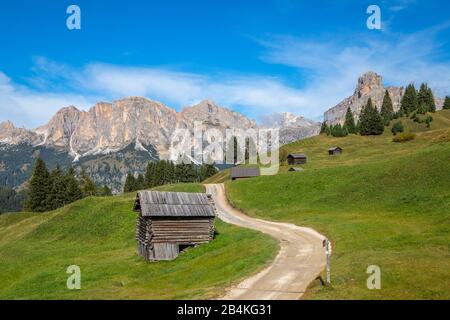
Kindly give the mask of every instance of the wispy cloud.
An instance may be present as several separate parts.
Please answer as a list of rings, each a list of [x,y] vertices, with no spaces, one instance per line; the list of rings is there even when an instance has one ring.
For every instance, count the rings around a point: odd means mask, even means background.
[[[28,79],[27,85],[19,84],[0,72],[0,121],[10,119],[18,124],[33,127],[43,124],[62,106],[73,105],[86,110],[98,101],[109,101],[131,95],[142,96],[161,101],[172,107],[179,108],[193,104],[203,99],[212,99],[221,105],[230,107],[257,119],[274,112],[288,111],[314,119],[319,120],[325,111],[352,93],[358,76],[367,71],[372,70],[384,76],[386,85],[405,85],[411,82],[419,83],[425,80],[441,97],[450,93],[450,58],[443,49],[442,33],[449,32],[450,25],[449,21],[428,29],[410,34],[376,33],[336,37],[336,35],[313,38],[299,38],[278,35],[259,41],[264,53],[261,58],[265,63],[286,65],[297,71],[305,84],[288,84],[281,78],[268,75],[255,74],[251,75],[232,72],[211,74],[204,74],[182,71],[165,67],[143,67],[114,65],[98,62],[79,67],[75,67],[52,61],[42,57],[36,57],[33,69],[33,76]]]
[[[8,79],[8,91],[0,95],[0,102],[12,99],[13,94],[16,101],[17,109],[30,111],[30,117],[23,118],[19,123],[31,123],[36,126],[37,121],[49,116],[48,112],[40,112],[40,118],[31,120],[32,104],[27,104],[38,96],[42,97],[42,103],[47,102],[49,112],[55,112],[58,108],[70,104],[86,109],[89,103],[93,104],[94,99],[111,100],[122,98],[128,96],[142,96],[161,101],[172,107],[177,108],[194,104],[204,99],[211,99],[222,105],[230,107],[245,113],[249,116],[259,119],[259,115],[281,110],[294,111],[306,103],[300,90],[287,85],[280,79],[274,77],[255,75],[225,74],[207,75],[183,72],[162,68],[122,66],[99,63],[92,63],[80,68],[75,68],[49,60],[43,57],[37,57],[33,68],[34,76],[28,79],[32,88],[19,86]],[[49,90],[63,92],[59,94],[48,94]],[[18,97],[24,97],[19,102]]]
[[[437,35],[441,32],[447,32],[450,27],[450,21],[434,27],[408,35],[388,33],[356,36],[350,38],[338,37],[325,37],[319,40],[302,39],[285,36],[276,36],[269,40],[260,41],[268,50],[262,57],[265,62],[285,65],[297,68],[308,75],[309,83],[302,91],[304,99],[311,102],[310,108],[322,111],[326,108],[333,106],[336,102],[349,95],[355,86],[355,79],[364,72],[371,70],[383,75],[386,83],[393,85],[405,85],[412,82],[419,84],[426,81],[439,95],[449,94],[450,88],[450,77],[446,76],[450,71],[450,60],[446,60],[441,49],[444,44],[437,40]]]

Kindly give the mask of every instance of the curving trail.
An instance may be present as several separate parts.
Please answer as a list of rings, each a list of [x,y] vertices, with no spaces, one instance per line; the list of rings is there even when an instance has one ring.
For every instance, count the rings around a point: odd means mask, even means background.
[[[233,207],[228,203],[225,193],[225,188],[223,184],[211,184],[206,186],[207,192],[213,196],[219,218],[225,222],[260,231],[280,240],[280,251],[271,265],[261,272],[245,280],[236,286],[229,289],[227,293],[222,299],[245,300],[295,300],[301,297],[310,283],[317,278],[325,267],[326,263],[325,250],[322,243],[325,237],[310,228],[299,227],[292,224],[272,222],[249,217]]]

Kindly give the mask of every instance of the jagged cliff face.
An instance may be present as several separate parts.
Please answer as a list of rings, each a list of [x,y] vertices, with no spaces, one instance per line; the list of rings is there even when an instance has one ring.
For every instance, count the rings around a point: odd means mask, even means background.
[[[143,173],[148,161],[168,158],[173,133],[179,128],[187,128],[192,129],[195,121],[201,121],[205,129],[214,128],[224,131],[228,128],[238,128],[242,129],[257,128],[256,122],[238,113],[219,106],[212,101],[206,100],[177,112],[161,103],[138,97],[131,97],[110,103],[98,103],[88,111],[81,111],[73,106],[60,109],[47,124],[34,130],[17,128],[10,122],[0,123],[0,168],[0,185],[15,187],[27,180],[31,172],[35,159],[41,156],[52,168],[58,164],[64,167],[73,166],[79,170],[83,168],[91,175],[98,184],[106,184],[117,192],[121,192],[121,187],[128,172]],[[318,133],[319,125],[306,119],[286,113],[282,121],[273,125],[280,128],[280,138],[282,144],[301,139]]]
[[[401,100],[405,92],[404,87],[384,87],[381,76],[373,72],[367,72],[358,79],[357,86],[353,95],[345,99],[334,107],[325,112],[324,121],[330,124],[344,123],[346,112],[349,106],[357,120],[358,119],[363,108],[367,103],[367,102],[370,97],[375,106],[380,110],[382,105],[384,94],[387,89],[389,93],[393,104],[394,111],[399,111],[401,104]],[[442,99],[436,99],[437,110],[442,109],[443,104]]]

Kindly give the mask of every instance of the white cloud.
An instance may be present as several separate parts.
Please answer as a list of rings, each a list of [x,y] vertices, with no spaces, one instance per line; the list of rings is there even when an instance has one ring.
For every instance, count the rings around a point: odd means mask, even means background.
[[[303,98],[310,103],[309,107],[320,113],[352,93],[357,77],[369,70],[375,71],[383,76],[386,84],[395,85],[405,85],[412,82],[419,84],[426,81],[440,96],[450,93],[450,77],[446,76],[450,73],[450,61],[442,61],[440,56],[442,43],[437,40],[437,33],[449,29],[450,21],[435,27],[408,35],[386,33],[361,36],[347,39],[337,37],[311,40],[307,40],[282,36],[275,37],[269,41],[260,42],[268,49],[266,53],[262,58],[265,62],[287,65],[301,70],[303,74],[307,74],[309,79],[308,85],[302,91]]]
[[[0,121],[11,120],[18,126],[24,126],[29,128],[33,128],[48,122],[51,117],[56,111],[65,106],[71,105],[75,105],[81,108],[86,108],[94,103],[87,97],[75,94],[60,94],[48,92],[43,92],[32,90],[29,88],[15,83],[3,73],[0,72]]]
[[[353,92],[358,77],[364,72],[372,70],[384,76],[386,85],[405,85],[411,82],[419,83],[425,80],[441,97],[450,93],[450,63],[441,52],[441,44],[437,39],[438,33],[449,30],[450,22],[432,28],[407,35],[385,32],[347,38],[334,36],[310,40],[277,35],[259,43],[266,49],[262,60],[268,63],[286,65],[298,70],[305,83],[302,87],[288,85],[280,78],[262,75],[247,75],[228,73],[208,75],[184,72],[168,68],[120,66],[101,63],[93,63],[77,68],[54,62],[41,57],[35,58],[34,75],[26,85],[16,83],[0,72],[0,121],[9,119],[20,125],[31,127],[43,124],[62,106],[72,105],[86,110],[99,100],[108,101],[134,95],[142,96],[161,101],[170,106],[178,109],[205,99],[212,99],[221,105],[230,107],[258,119],[267,114],[286,111],[317,120],[321,119],[324,111],[335,105]]]
[[[104,97],[109,100],[119,99],[128,96],[142,96],[161,101],[172,107],[179,108],[196,103],[204,99],[211,99],[222,105],[243,111],[248,115],[257,118],[263,113],[285,110],[290,111],[297,109],[306,103],[300,90],[288,86],[279,79],[274,77],[231,74],[206,75],[182,72],[159,68],[121,66],[99,63],[92,63],[80,69],[71,68],[40,57],[35,60],[36,64],[34,68],[36,75],[29,81],[41,89],[46,86],[54,87],[54,82],[66,90],[76,92],[90,96]]]

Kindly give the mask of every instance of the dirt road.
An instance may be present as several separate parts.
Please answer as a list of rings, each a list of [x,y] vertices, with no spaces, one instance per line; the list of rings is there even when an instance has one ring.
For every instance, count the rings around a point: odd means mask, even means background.
[[[314,230],[296,226],[292,224],[271,222],[249,217],[230,206],[226,198],[224,184],[206,185],[207,193],[211,194],[215,202],[219,218],[223,221],[243,227],[258,230],[280,240],[280,250],[276,258],[270,266],[261,272],[245,280],[236,286],[229,289],[227,293],[222,299],[254,300],[295,300],[301,297],[310,283],[318,276],[325,267],[326,261],[325,252],[322,243],[325,238]]]

